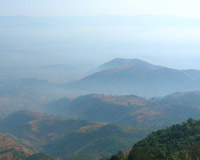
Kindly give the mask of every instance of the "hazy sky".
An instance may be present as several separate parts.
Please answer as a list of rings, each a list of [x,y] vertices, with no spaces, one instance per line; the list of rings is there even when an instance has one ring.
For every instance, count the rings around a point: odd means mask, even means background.
[[[12,16],[16,15],[31,16],[85,16],[108,15],[136,15],[141,14],[162,15],[168,15],[184,17],[196,18],[200,19],[200,14],[199,10],[200,2],[199,0],[0,0],[0,16]]]
[[[200,69],[199,59],[200,61],[200,13],[199,8],[200,4],[200,0],[0,0],[0,16],[34,16],[32,17],[0,17],[0,65],[13,65],[17,64],[21,65],[30,64],[69,63],[92,63],[96,65],[103,63],[114,58],[138,58],[146,60],[153,63],[176,68],[193,68]]]

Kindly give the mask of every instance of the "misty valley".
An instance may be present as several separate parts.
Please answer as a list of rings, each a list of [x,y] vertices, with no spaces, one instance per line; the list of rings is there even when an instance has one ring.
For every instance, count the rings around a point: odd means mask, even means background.
[[[200,1],[195,0],[57,0],[0,0],[0,160],[200,160],[200,47],[200,14],[199,9]]]
[[[54,160],[58,159],[69,160],[98,160],[102,159],[119,160],[128,160],[181,159],[196,159],[199,157],[200,133],[200,124],[198,120],[200,116],[200,71],[191,69],[185,70],[179,70],[151,64],[147,62],[137,59],[125,59],[117,58],[91,69],[81,77],[65,83],[60,83],[41,78],[26,78],[18,76],[11,78],[2,73],[1,77],[0,96],[0,159],[41,160]],[[66,72],[62,65],[55,65],[50,67],[50,70],[54,69],[53,75],[56,70]],[[49,66],[44,68],[42,72],[49,72]]]

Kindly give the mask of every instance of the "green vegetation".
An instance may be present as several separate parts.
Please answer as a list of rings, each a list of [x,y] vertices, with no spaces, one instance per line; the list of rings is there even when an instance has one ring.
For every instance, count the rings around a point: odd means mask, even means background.
[[[200,120],[197,121],[192,119],[189,119],[186,123],[178,124],[168,128],[154,132],[148,136],[148,137],[141,141],[135,144],[129,154],[126,157],[123,153],[115,155],[110,158],[110,160],[199,160],[200,158]]]
[[[118,154],[111,156],[110,160],[127,160],[127,156],[121,151],[119,151]]]
[[[65,160],[95,160],[100,158],[97,154],[93,153],[94,154],[86,154],[82,155],[74,156],[70,158],[64,159]]]
[[[37,153],[39,154],[34,154],[30,156],[29,156],[24,160],[54,160],[58,159],[47,154],[41,153]]]
[[[8,149],[10,150],[5,150],[0,152],[0,159],[3,160],[27,160],[28,155],[21,151],[20,151],[13,149]]]
[[[161,159],[173,159],[184,160],[188,159],[197,160],[200,156],[200,125],[200,121],[197,121],[190,119],[187,122],[180,125],[173,125],[172,127],[154,132],[149,136],[145,139],[134,145],[130,154],[129,157],[130,160],[137,160],[141,159],[145,160],[146,159],[150,160]]]
[[[10,160],[55,160],[57,159],[47,154],[41,153],[30,155],[28,155],[20,151],[14,150],[8,150],[7,152],[11,154],[12,154],[12,159]],[[10,157],[6,157],[6,159],[4,160],[9,160],[8,158]]]

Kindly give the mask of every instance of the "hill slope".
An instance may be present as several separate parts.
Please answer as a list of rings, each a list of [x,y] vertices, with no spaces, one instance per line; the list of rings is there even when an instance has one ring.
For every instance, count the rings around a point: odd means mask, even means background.
[[[39,153],[35,153],[35,151],[31,150],[31,146],[27,141],[20,139],[17,138],[11,135],[5,134],[0,134],[0,159],[3,160],[55,160],[57,159],[53,157],[46,154]]]
[[[20,111],[12,114],[0,121],[0,133],[10,133],[16,136],[30,141],[39,151],[48,153],[52,155],[64,158],[64,157],[68,157],[82,155],[91,154],[95,153],[97,157],[108,156],[114,153],[120,149],[125,150],[130,147],[130,142],[134,143],[140,139],[145,136],[145,132],[139,128],[133,128],[129,127],[103,123],[90,122],[81,120],[73,120],[60,118],[41,114],[28,111]]]
[[[91,94],[93,95],[88,95],[79,97],[72,100],[65,98],[57,100],[54,101],[46,105],[44,109],[45,109],[47,113],[57,114],[57,115],[69,118],[74,118],[83,119],[91,121],[110,122],[115,122],[121,119],[135,109],[141,107],[141,108],[148,104],[149,101],[139,97],[135,96],[109,96],[97,94]]]
[[[146,99],[132,95],[128,96],[116,96],[95,94],[83,96],[76,98],[72,100],[66,98],[54,101],[45,106],[45,110],[47,113],[54,114],[64,117],[69,118],[83,119],[91,121],[111,122],[114,123],[124,124],[136,127],[142,127],[147,128],[151,131],[153,129],[159,129],[171,125],[175,123],[179,123],[186,120],[191,117],[191,118],[198,119],[200,116],[200,92],[180,92],[160,98],[150,99]]]
[[[154,132],[148,136],[148,137],[137,143],[132,147],[131,151],[128,152],[124,154],[120,151],[117,155],[113,155],[110,159],[111,160],[165,160],[169,159],[184,160],[198,160],[200,157],[200,120],[187,119],[189,120],[185,123],[174,125],[168,128]]]
[[[174,92],[193,91],[197,89],[200,89],[199,84],[199,77],[200,71],[195,70],[178,70],[160,66],[157,66],[138,59],[120,59],[118,58],[104,64],[99,67],[99,71],[84,78],[72,83],[68,83],[68,87],[72,89],[84,90],[88,93],[96,93],[119,94],[134,94],[147,97],[162,96],[173,93]]]
[[[200,121],[195,121],[191,119],[190,118],[187,122],[180,125],[173,125],[172,127],[162,130],[153,133],[145,139],[141,141],[134,145],[132,149],[128,158],[130,160],[142,159],[144,160],[169,159],[185,160],[188,159],[196,160],[200,158],[200,141],[199,137],[200,133]]]

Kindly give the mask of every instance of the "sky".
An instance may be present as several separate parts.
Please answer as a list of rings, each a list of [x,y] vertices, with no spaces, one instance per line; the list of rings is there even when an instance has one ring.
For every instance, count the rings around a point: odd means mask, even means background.
[[[187,69],[189,68],[200,69],[199,61],[200,57],[200,14],[199,10],[200,0],[0,0],[0,66],[17,65],[45,65],[59,63],[70,63],[75,64],[79,63],[92,64],[93,66],[101,64],[114,58],[138,58],[148,61],[152,63],[180,69]],[[1,16],[20,16],[13,18]]]
[[[124,15],[129,16],[145,14],[146,15],[166,15],[182,17],[189,18],[200,19],[200,14],[199,10],[200,2],[199,0],[55,0],[0,0],[0,16],[17,16],[21,15],[22,16],[87,16],[110,15]]]

